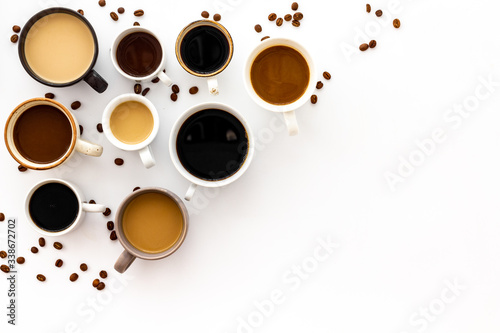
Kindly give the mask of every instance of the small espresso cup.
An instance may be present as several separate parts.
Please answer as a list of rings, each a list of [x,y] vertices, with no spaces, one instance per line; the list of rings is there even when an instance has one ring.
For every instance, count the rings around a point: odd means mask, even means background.
[[[108,140],[116,147],[126,151],[138,151],[141,159],[146,168],[151,168],[156,164],[152,150],[150,145],[155,138],[158,132],[160,123],[158,113],[154,105],[145,97],[134,94],[125,94],[114,98],[106,107],[102,119],[103,130]]]
[[[35,230],[41,234],[47,236],[59,236],[67,233],[75,229],[84,220],[85,212],[101,213],[105,211],[106,206],[98,204],[90,204],[86,203],[84,195],[79,188],[70,182],[59,179],[46,179],[33,186],[26,196],[25,203],[25,211],[29,225]]]
[[[229,64],[232,58],[234,48],[231,36],[225,27],[215,21],[209,20],[200,20],[191,23],[182,30],[178,36],[175,48],[177,60],[184,69],[189,73],[195,76],[208,79],[208,88],[211,95],[219,95],[219,90],[216,75],[220,74]]]
[[[19,39],[19,57],[22,64],[29,75],[42,84],[53,87],[64,87],[72,85],[83,80],[99,93],[104,92],[109,84],[93,69],[99,53],[97,36],[92,26],[84,16],[68,8],[55,7],[40,11],[31,18],[24,26]]]
[[[270,38],[260,43],[249,55],[244,70],[244,80],[247,91],[253,100],[261,107],[273,112],[283,113],[288,130],[290,135],[297,135],[299,130],[296,118],[295,111],[306,103],[315,90],[316,82],[316,70],[311,56],[302,45],[292,40],[283,38]]]
[[[246,120],[235,109],[220,103],[205,103],[190,108],[180,116],[173,126],[170,137],[169,146],[170,155],[175,167],[191,184],[185,196],[185,200],[190,201],[194,195],[198,186],[215,188],[225,186],[233,182],[242,176],[248,168],[254,155],[254,145],[253,136]]]
[[[7,149],[13,158],[24,167],[36,170],[45,170],[57,167],[69,159],[75,151],[95,157],[101,156],[103,148],[100,146],[81,139],[79,125],[75,116],[64,106],[60,103],[51,99],[43,98],[33,98],[22,103],[14,109],[8,118],[5,127],[4,136]]]
[[[165,65],[165,49],[158,36],[151,31],[142,27],[135,26],[122,32],[115,38],[111,48],[111,59],[114,66],[119,73],[126,78],[137,82],[150,81],[158,77],[166,86],[172,86],[172,80],[164,73]]]
[[[180,198],[172,192],[162,188],[151,187],[141,189],[131,193],[121,203],[116,214],[116,230],[119,241],[125,249],[116,262],[114,268],[120,273],[124,273],[136,258],[148,260],[155,260],[162,259],[176,252],[182,244],[187,234],[189,219],[188,211]]]

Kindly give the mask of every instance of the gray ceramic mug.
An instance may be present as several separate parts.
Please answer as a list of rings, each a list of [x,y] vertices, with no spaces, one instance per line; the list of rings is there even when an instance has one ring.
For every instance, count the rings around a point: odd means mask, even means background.
[[[189,222],[189,217],[187,209],[183,202],[177,195],[170,191],[162,188],[154,187],[144,188],[131,193],[124,199],[117,210],[116,219],[116,230],[119,241],[125,249],[116,262],[114,267],[117,272],[124,273],[134,261],[137,258],[148,260],[155,260],[162,259],[172,254],[180,248],[186,236]],[[132,245],[126,237],[123,230],[123,215],[127,207],[134,199],[143,194],[147,194],[148,193],[157,193],[165,195],[174,201],[177,205],[183,217],[183,225],[180,236],[177,240],[171,247],[164,251],[159,253],[149,253],[141,251]]]

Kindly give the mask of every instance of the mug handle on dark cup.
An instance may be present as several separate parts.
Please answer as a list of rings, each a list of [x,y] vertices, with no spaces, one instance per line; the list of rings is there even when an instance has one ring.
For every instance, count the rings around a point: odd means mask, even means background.
[[[84,77],[85,82],[90,85],[93,89],[99,93],[103,93],[107,88],[108,87],[108,83],[93,69]]]
[[[117,260],[114,266],[114,268],[117,272],[122,273],[123,273],[129,268],[131,264],[135,261],[136,257],[126,250],[125,249]]]

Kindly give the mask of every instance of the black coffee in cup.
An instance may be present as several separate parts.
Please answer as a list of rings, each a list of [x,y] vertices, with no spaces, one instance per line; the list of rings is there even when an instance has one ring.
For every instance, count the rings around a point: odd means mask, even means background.
[[[61,183],[47,183],[38,188],[33,194],[29,202],[29,213],[31,218],[38,227],[49,232],[56,232],[61,231],[69,227],[77,218],[79,211],[79,203],[77,197],[71,188]]]
[[[234,116],[228,112],[217,109],[207,109],[198,112],[190,116],[183,124],[178,133],[176,144],[177,154],[181,163],[186,170],[193,175],[198,178],[210,181],[218,181],[232,176],[238,171],[245,161],[248,151],[249,142],[247,134],[243,124]]]
[[[133,32],[122,39],[118,45],[116,52],[116,59],[120,68],[127,74],[134,77],[144,77],[150,75],[156,71],[162,62],[163,56],[162,46],[155,36],[145,32]]]

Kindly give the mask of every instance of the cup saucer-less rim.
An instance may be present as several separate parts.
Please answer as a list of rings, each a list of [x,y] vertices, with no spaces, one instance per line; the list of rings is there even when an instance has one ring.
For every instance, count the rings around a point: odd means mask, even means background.
[[[77,12],[68,8],[60,7],[53,7],[41,11],[37,13],[26,22],[21,32],[19,40],[18,52],[21,63],[27,73],[37,81],[48,86],[55,87],[64,87],[73,85],[84,79],[94,68],[99,52],[97,36],[90,22],[83,16]],[[78,78],[70,82],[58,83],[51,82],[44,79],[37,75],[30,67],[26,58],[25,51],[25,43],[29,31],[36,22],[48,15],[57,13],[63,13],[71,15],[81,20],[88,28],[92,35],[94,44],[94,55],[91,63],[85,73]]]

